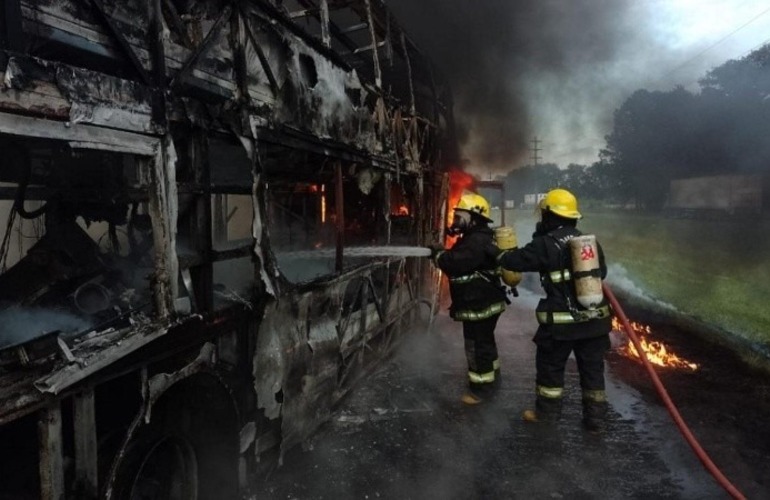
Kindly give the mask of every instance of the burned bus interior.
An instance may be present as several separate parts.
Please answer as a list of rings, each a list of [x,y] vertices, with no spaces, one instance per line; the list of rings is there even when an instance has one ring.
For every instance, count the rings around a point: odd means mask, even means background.
[[[419,258],[397,256],[366,257],[349,250],[361,246],[425,245],[438,240],[447,196],[447,167],[457,160],[449,88],[380,0],[125,0],[7,0],[0,11],[0,338],[0,498],[235,498],[246,493],[260,462],[307,440],[354,384],[386,355],[424,309],[435,271]]]

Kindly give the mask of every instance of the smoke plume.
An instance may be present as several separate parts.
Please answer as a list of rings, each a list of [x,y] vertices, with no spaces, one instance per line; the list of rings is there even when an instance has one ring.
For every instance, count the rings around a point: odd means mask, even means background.
[[[484,172],[505,172],[532,161],[532,140],[536,135],[539,162],[550,162],[565,166],[572,162],[589,164],[598,159],[598,153],[612,127],[612,114],[633,91],[640,88],[668,90],[675,85],[694,83],[708,68],[697,66],[671,72],[692,54],[692,46],[678,45],[673,16],[675,7],[661,1],[615,0],[482,0],[386,0],[401,26],[438,66],[451,85],[454,93],[456,119],[461,132],[463,152],[474,168]]]

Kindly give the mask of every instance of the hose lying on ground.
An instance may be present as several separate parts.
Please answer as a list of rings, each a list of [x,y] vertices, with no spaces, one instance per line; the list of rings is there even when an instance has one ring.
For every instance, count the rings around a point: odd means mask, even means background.
[[[646,370],[651,378],[656,390],[660,396],[673,420],[700,461],[721,486],[735,499],[745,499],[745,497],[724,475],[717,467],[700,445],[681,416],[647,357],[636,334],[631,326],[629,321],[616,298],[607,284],[603,283],[602,288],[609,300],[615,313],[621,322],[629,338],[634,345]]]

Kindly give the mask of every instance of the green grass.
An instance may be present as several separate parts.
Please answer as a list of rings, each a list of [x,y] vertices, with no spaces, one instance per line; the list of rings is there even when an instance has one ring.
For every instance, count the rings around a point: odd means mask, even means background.
[[[630,279],[650,296],[672,305],[686,318],[711,326],[713,331],[725,331],[751,342],[770,346],[770,270],[770,220],[715,220],[677,219],[620,211],[584,210],[584,218],[578,226],[583,232],[596,234],[606,253],[608,264],[618,263],[627,271]],[[506,210],[506,225],[515,225],[520,246],[529,242],[534,229],[535,219],[531,210]]]
[[[653,297],[671,304],[686,315],[754,342],[770,344],[770,308],[767,303],[770,292],[770,221],[754,221],[742,220],[718,221],[687,219],[674,219],[622,212],[588,212],[580,225],[582,231],[595,233],[603,246],[609,263],[618,263],[624,267],[633,281]]]

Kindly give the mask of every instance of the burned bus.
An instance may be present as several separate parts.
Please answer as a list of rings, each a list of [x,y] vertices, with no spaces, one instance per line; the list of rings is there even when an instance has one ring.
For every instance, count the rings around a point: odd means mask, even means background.
[[[261,459],[282,457],[285,450],[306,440],[330,414],[334,406],[423,313],[436,279],[427,260],[411,257],[359,257],[344,251],[358,245],[422,245],[438,239],[448,192],[446,166],[456,155],[449,89],[380,0],[5,0],[0,11],[0,152],[0,438],[0,498],[127,498],[231,499],[244,495]]]

